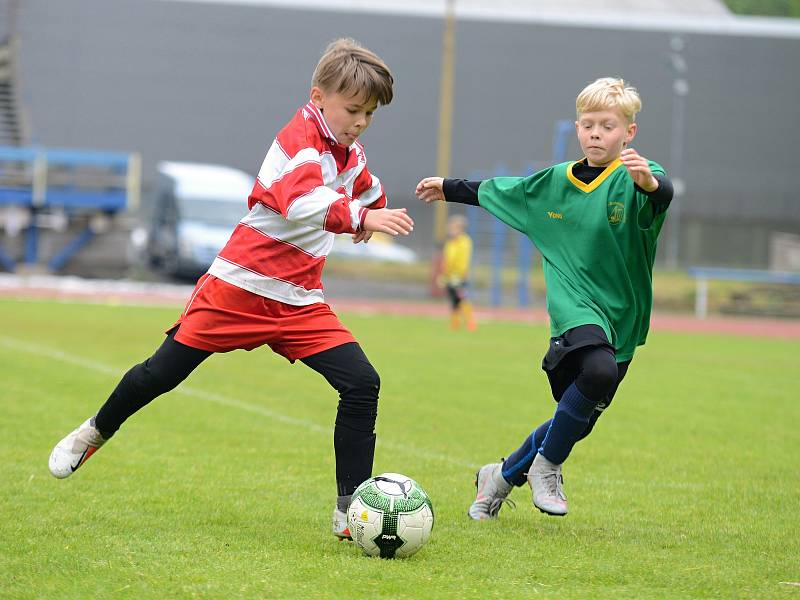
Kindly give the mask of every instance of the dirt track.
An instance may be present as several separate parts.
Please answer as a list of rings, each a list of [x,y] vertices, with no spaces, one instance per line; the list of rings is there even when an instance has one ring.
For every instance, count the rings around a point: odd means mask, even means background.
[[[190,294],[192,286],[107,280],[86,280],[70,277],[37,276],[27,277],[0,275],[0,297],[107,303],[113,304],[182,306]],[[691,315],[658,313],[653,315],[651,325],[653,330],[724,334],[789,339],[800,339],[800,320],[711,316],[705,319],[698,319]],[[444,301],[431,302],[344,298],[329,298],[330,303],[337,311],[367,314],[402,314],[445,318],[448,311]],[[484,321],[495,320],[538,323],[547,323],[547,313],[541,309],[499,308],[480,307],[476,309],[478,319]]]

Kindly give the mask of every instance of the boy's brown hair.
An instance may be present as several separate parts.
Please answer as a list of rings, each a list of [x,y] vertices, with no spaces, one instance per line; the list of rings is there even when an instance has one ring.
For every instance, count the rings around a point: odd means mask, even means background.
[[[358,95],[367,100],[374,99],[381,105],[388,105],[393,99],[393,77],[388,67],[377,55],[350,38],[340,38],[329,44],[315,69],[312,79],[312,84],[326,92],[348,95]]]

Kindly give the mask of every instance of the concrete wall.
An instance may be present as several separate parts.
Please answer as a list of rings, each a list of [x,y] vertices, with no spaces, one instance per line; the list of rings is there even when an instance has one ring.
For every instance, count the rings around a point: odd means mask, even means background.
[[[29,107],[35,141],[45,145],[140,151],[143,155],[146,178],[160,159],[225,163],[255,174],[275,133],[307,98],[310,75],[322,49],[334,36],[351,35],[379,53],[396,72],[396,101],[378,111],[372,128],[364,138],[372,168],[382,178],[395,205],[412,205],[416,219],[429,220],[431,212],[416,205],[411,193],[418,178],[434,171],[436,156],[442,22],[425,16],[295,10],[270,6],[128,0],[67,2],[25,0],[20,13],[23,95]],[[574,97],[582,86],[600,75],[622,75],[640,89],[644,102],[636,148],[670,170],[673,117],[673,73],[668,57],[673,30],[593,29],[523,22],[460,20],[458,27],[452,175],[466,175],[500,165],[513,173],[550,158],[554,121],[574,118]],[[794,187],[800,125],[795,117],[799,89],[800,39],[683,33],[690,87],[686,108],[682,174],[687,190],[681,213],[686,221],[728,220],[745,229],[763,227],[800,231],[800,207]],[[430,245],[429,226],[416,228],[413,244]],[[748,262],[753,249],[744,248],[738,262]],[[577,159],[580,148],[572,141],[569,154]]]

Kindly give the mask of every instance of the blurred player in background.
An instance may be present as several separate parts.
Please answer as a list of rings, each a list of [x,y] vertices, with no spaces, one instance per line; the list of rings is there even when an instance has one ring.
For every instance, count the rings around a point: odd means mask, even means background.
[[[463,215],[452,215],[447,221],[447,239],[443,248],[443,266],[441,279],[451,304],[451,312],[450,327],[457,330],[463,325],[470,331],[475,331],[476,325],[472,305],[468,296],[468,278],[470,272],[473,246],[471,238],[466,232],[467,220]]]

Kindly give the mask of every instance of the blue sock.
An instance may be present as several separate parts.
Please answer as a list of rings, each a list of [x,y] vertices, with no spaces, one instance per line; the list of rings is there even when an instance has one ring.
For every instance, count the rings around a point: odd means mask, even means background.
[[[540,426],[526,438],[522,445],[505,460],[502,467],[502,476],[511,484],[518,487],[524,485],[527,479],[526,476],[534,459],[538,449],[541,445],[550,426],[551,420],[548,420]]]
[[[556,464],[560,464],[564,462],[570,453],[574,445],[588,426],[591,416],[597,404],[583,395],[574,383],[564,392],[559,402],[549,429],[538,451],[550,461]]]

